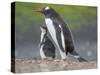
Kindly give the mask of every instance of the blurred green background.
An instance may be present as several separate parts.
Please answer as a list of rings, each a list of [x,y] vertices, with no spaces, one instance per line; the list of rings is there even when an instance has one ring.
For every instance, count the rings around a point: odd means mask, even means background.
[[[39,46],[40,36],[40,25],[43,25],[45,21],[44,20],[45,16],[41,14],[33,11],[35,9],[44,7],[49,6],[50,6],[58,12],[63,18],[70,28],[72,32],[74,39],[75,47],[76,51],[78,51],[80,55],[84,57],[89,60],[97,60],[97,7],[83,6],[65,5],[52,4],[36,3],[18,2],[16,2],[15,5],[15,27],[16,45],[15,43],[16,47],[16,58],[40,58],[39,49],[38,44]],[[59,51],[57,51],[58,53],[57,52],[58,57],[60,56],[59,53]]]
[[[31,3],[17,2],[16,5],[16,16],[15,14],[16,20],[16,26],[17,26],[16,28],[21,31],[28,31],[28,30],[33,24],[33,23],[37,25],[41,25],[44,24],[44,16],[42,14],[35,12],[33,12],[33,10],[39,8],[43,7],[50,6],[56,10],[59,14],[61,14],[62,17],[64,17],[64,19],[69,25],[71,29],[76,29],[83,25],[87,25],[86,24],[95,20],[96,20],[97,16],[96,16],[97,14],[96,7],[79,6],[65,5],[59,5],[47,4]]]

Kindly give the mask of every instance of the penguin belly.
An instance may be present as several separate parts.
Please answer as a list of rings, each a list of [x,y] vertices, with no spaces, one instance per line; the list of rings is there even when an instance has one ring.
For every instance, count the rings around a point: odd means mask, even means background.
[[[53,25],[53,23],[51,19],[47,18],[45,20],[47,28],[51,36],[58,47],[59,47],[56,36],[56,31]]]
[[[62,33],[60,33],[56,31],[55,27],[54,28],[53,21],[50,18],[47,18],[45,20],[47,28],[54,42],[55,42],[56,45],[57,45],[59,51],[59,49],[62,59],[66,59],[66,54],[64,50],[64,48],[61,48],[62,46],[61,46],[62,45],[64,46],[64,42],[62,42],[62,41],[64,41],[64,37],[62,37]],[[58,36],[57,36],[56,32],[58,33]],[[60,41],[58,39],[60,39]],[[59,42],[61,42],[60,44]],[[61,37],[59,38],[59,37]],[[63,40],[61,41],[61,40]],[[62,39],[63,38],[63,39]],[[62,44],[63,43],[63,44]]]
[[[46,56],[43,50],[44,45],[41,45],[40,50],[40,55],[43,60],[44,58],[45,60]]]

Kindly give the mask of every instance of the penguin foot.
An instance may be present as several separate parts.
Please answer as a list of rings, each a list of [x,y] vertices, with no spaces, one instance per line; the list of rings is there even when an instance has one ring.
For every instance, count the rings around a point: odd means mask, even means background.
[[[50,61],[54,59],[52,57],[48,57],[47,60]]]
[[[62,61],[67,61],[67,59],[62,59]]]
[[[41,59],[44,60],[48,60],[49,61],[54,59],[52,57],[48,57],[46,58]]]

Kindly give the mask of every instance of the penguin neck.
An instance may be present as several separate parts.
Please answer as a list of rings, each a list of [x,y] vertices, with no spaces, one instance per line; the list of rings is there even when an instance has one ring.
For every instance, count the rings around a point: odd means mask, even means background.
[[[54,20],[60,22],[62,22],[64,24],[65,23],[61,16],[60,15],[50,16],[46,16],[45,14],[45,18],[50,18],[48,19]]]

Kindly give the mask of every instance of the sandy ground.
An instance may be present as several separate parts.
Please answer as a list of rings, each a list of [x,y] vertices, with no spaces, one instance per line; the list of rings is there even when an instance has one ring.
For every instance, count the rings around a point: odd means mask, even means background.
[[[18,73],[22,73],[37,72],[42,72],[55,71],[70,70],[86,69],[93,69],[97,68],[97,62],[93,61],[87,62],[69,62],[62,60],[58,59],[54,60],[38,60],[34,59],[32,60],[28,60],[16,59],[15,62],[15,72]]]

